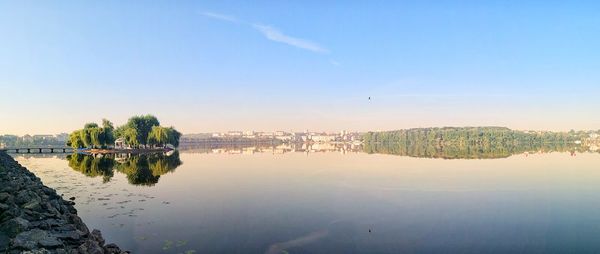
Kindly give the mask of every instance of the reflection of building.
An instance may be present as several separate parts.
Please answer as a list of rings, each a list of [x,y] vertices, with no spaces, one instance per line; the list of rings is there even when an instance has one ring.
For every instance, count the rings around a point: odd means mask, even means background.
[[[317,143],[324,143],[331,142],[335,141],[336,137],[337,136],[332,135],[322,134],[320,135],[312,135],[310,136],[310,140]]]

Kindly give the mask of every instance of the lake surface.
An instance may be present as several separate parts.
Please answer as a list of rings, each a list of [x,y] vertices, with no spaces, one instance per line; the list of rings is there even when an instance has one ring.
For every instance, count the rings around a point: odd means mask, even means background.
[[[600,246],[600,153],[564,153],[520,154],[498,159],[447,160],[354,152],[324,152],[320,153],[290,152],[280,154],[276,151],[246,154],[216,153],[198,153],[184,150],[167,160],[148,158],[124,165],[129,158],[116,158],[116,162],[104,161],[89,161],[83,158],[45,157],[14,155],[18,161],[36,174],[47,185],[67,197],[74,197],[79,214],[90,228],[100,229],[107,240],[135,253],[566,253],[599,253]]]

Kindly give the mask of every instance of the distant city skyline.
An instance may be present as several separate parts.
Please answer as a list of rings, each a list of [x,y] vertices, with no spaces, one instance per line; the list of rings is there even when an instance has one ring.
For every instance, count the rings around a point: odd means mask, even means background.
[[[120,1],[85,2],[59,1],[48,2],[5,1],[0,3],[0,106],[0,134],[55,134],[79,129],[87,122],[100,122],[104,117],[119,125],[125,123],[130,115],[155,114],[164,126],[174,126],[183,133],[204,133],[234,130],[289,131],[315,130],[328,132],[390,130],[421,127],[468,126],[501,126],[519,130],[600,130],[600,84],[600,19],[598,2],[500,2],[486,1],[456,2],[398,1],[375,5],[365,2],[333,2],[311,1],[258,3],[253,2],[191,1],[124,2]]]

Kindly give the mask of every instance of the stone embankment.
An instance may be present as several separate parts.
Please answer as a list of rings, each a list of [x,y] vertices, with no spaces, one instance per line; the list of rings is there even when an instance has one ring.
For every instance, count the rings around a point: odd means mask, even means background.
[[[39,178],[16,162],[12,157],[0,151],[0,254],[27,253],[63,253],[68,254],[91,253],[95,254],[114,253],[129,253],[120,250],[115,244],[106,244],[99,230],[90,231],[78,215],[73,202],[65,200],[52,189],[43,185]]]

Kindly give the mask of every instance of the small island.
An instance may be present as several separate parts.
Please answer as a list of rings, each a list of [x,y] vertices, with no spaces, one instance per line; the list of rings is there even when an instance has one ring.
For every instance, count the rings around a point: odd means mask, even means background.
[[[168,152],[179,146],[179,140],[182,134],[173,127],[165,127],[161,126],[159,121],[154,115],[143,115],[130,117],[126,124],[115,128],[112,122],[103,118],[101,126],[96,123],[89,123],[85,124],[83,129],[76,130],[70,133],[66,145],[72,147],[81,153],[92,154],[134,153]]]

